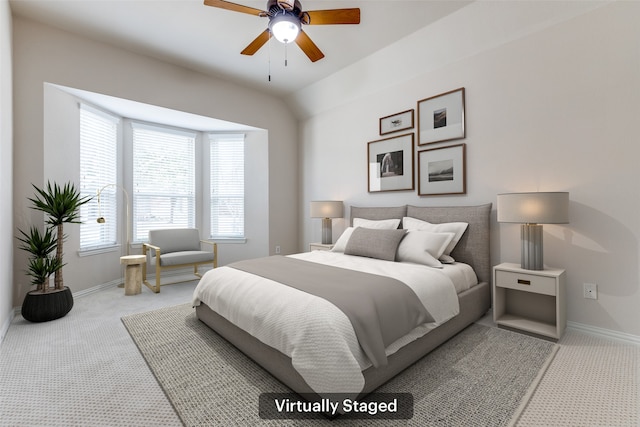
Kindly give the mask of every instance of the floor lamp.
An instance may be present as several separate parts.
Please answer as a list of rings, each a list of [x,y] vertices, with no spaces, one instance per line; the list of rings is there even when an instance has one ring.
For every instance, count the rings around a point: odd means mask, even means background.
[[[101,224],[106,223],[106,218],[101,215],[101,207],[100,198],[101,194],[105,189],[109,187],[113,187],[117,189],[121,189],[125,193],[126,217],[126,254],[129,255],[130,253],[130,227],[129,204],[129,194],[123,187],[116,184],[107,184],[100,189],[97,193],[98,213],[98,217],[96,221]]]

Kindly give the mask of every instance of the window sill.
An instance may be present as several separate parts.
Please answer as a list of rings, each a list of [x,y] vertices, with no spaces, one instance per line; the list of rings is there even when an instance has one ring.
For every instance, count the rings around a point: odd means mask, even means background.
[[[247,239],[245,238],[210,238],[206,240],[216,243],[221,244],[246,244]]]
[[[106,246],[97,248],[89,249],[82,249],[77,252],[78,256],[81,257],[91,256],[100,254],[120,251],[121,245],[114,245],[112,246]]]

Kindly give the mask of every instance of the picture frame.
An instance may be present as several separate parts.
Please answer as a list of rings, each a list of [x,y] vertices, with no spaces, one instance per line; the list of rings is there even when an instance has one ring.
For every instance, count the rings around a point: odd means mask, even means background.
[[[414,171],[415,152],[414,147],[414,133],[410,133],[369,142],[367,143],[367,151],[368,193],[378,192],[395,191],[414,190],[415,186]]]
[[[465,88],[463,87],[428,98],[417,101],[418,119],[418,145],[422,145],[465,138]]]
[[[409,129],[413,129],[414,125],[414,109],[410,109],[405,111],[388,116],[380,118],[379,121],[379,134],[382,135]]]
[[[424,196],[466,194],[466,143],[422,150],[418,152],[418,196]]]

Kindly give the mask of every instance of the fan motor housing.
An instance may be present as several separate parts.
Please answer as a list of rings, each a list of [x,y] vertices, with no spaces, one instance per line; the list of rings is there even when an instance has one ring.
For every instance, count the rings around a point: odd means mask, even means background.
[[[268,0],[267,5],[267,10],[273,15],[274,15],[283,10],[291,13],[295,15],[295,16],[299,16],[302,12],[301,8],[301,4],[299,0]]]

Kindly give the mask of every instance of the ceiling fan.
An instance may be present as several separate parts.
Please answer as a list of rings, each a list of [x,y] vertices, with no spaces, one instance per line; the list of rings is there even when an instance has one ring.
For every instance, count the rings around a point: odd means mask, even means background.
[[[253,55],[269,40],[272,35],[281,42],[286,44],[294,41],[299,46],[313,63],[321,59],[325,56],[306,33],[301,28],[302,24],[307,25],[360,24],[360,8],[306,11],[302,11],[300,0],[268,0],[266,11],[221,0],[204,0],[205,5],[248,14],[269,18],[268,28],[249,44],[240,54],[247,55]]]

